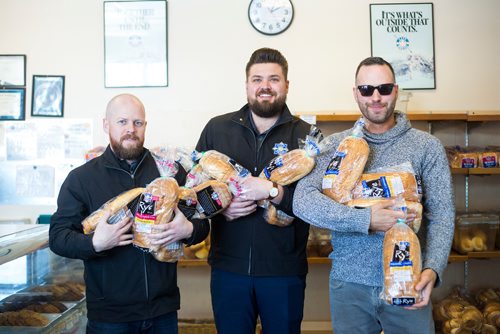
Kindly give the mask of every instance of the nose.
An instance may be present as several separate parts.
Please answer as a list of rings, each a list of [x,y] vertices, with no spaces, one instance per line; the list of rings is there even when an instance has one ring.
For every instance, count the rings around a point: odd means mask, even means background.
[[[375,89],[371,97],[372,100],[379,101],[381,100],[381,96],[378,90],[379,89]]]
[[[128,122],[126,128],[127,133],[134,133],[136,129],[136,127],[134,123],[135,122]]]

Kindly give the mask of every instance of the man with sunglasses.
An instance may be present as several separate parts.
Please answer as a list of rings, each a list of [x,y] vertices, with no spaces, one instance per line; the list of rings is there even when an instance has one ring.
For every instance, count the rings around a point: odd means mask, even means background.
[[[454,224],[454,205],[450,172],[444,148],[438,139],[428,133],[412,128],[405,114],[394,110],[398,94],[393,67],[381,57],[371,57],[362,61],[357,68],[353,93],[365,122],[363,134],[370,147],[370,153],[364,172],[400,165],[406,162],[410,163],[416,175],[421,181],[424,211],[422,225],[418,234],[422,251],[422,273],[416,288],[421,294],[421,298],[408,307],[390,305],[381,299],[384,279],[382,258],[384,233],[395,224],[398,218],[403,218],[404,214],[393,210],[394,201],[388,205],[377,204],[367,208],[352,208],[334,201],[322,194],[322,181],[326,170],[341,140],[352,133],[352,129],[329,136],[329,147],[318,157],[315,169],[297,184],[293,205],[295,214],[311,224],[331,230],[333,250],[330,256],[333,260],[330,275],[330,299],[332,323],[335,334],[352,333],[380,333],[382,329],[387,333],[434,333],[430,296],[434,287],[440,284],[447,261],[452,241]],[[416,213],[408,212],[408,220],[414,219]]]

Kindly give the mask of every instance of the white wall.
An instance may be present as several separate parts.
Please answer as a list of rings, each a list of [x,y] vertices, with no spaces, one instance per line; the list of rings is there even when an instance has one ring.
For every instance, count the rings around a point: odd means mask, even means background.
[[[359,61],[370,54],[369,1],[293,0],[296,12],[292,25],[285,33],[272,37],[259,34],[251,27],[247,17],[248,0],[168,0],[168,28],[169,86],[165,88],[147,88],[127,89],[103,88],[103,1],[87,0],[0,0],[0,54],[27,54],[27,108],[29,113],[31,98],[31,75],[36,74],[57,74],[66,75],[65,118],[91,118],[95,120],[95,145],[107,142],[100,129],[102,113],[106,103],[113,95],[126,91],[134,93],[143,100],[147,108],[149,121],[147,146],[165,143],[180,145],[194,145],[202,128],[211,116],[239,109],[245,102],[244,83],[244,67],[252,51],[265,45],[281,50],[288,59],[290,68],[290,81],[289,106],[295,111],[356,110],[351,94],[354,71]],[[409,106],[409,110],[498,110],[500,106],[500,94],[495,93],[500,86],[499,43],[495,42],[500,34],[500,22],[497,18],[500,8],[500,2],[496,0],[442,0],[434,2],[436,75],[437,89],[415,92]]]

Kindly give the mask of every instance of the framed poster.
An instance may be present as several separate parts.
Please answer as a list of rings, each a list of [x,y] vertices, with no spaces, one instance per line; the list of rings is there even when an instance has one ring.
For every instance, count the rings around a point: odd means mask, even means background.
[[[167,0],[154,0],[152,1],[104,1],[104,37],[105,67],[104,75],[105,87],[155,87],[168,86],[167,63]]]
[[[0,120],[25,120],[25,88],[12,88],[10,89],[0,89]]]
[[[0,55],[0,86],[26,86],[26,55]]]
[[[33,75],[32,103],[31,116],[52,117],[63,117],[64,95],[64,89],[65,77],[63,76],[49,75]]]
[[[433,19],[433,3],[392,3],[390,4],[370,4],[371,37],[371,54],[385,59],[393,66],[396,77],[396,82],[401,89],[435,89],[435,73]]]

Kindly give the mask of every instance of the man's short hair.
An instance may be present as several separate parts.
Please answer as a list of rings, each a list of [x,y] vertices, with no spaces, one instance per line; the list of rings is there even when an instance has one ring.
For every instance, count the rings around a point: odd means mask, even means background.
[[[254,51],[251,56],[246,66],[246,78],[248,79],[250,67],[255,64],[266,63],[274,63],[279,65],[282,69],[284,76],[285,80],[287,80],[288,64],[286,58],[277,50],[269,48],[261,48]]]
[[[361,61],[356,70],[355,77],[356,80],[361,67],[365,66],[376,65],[384,65],[388,66],[393,76],[395,82],[395,75],[394,70],[391,64],[382,58],[380,57],[369,57]]]

